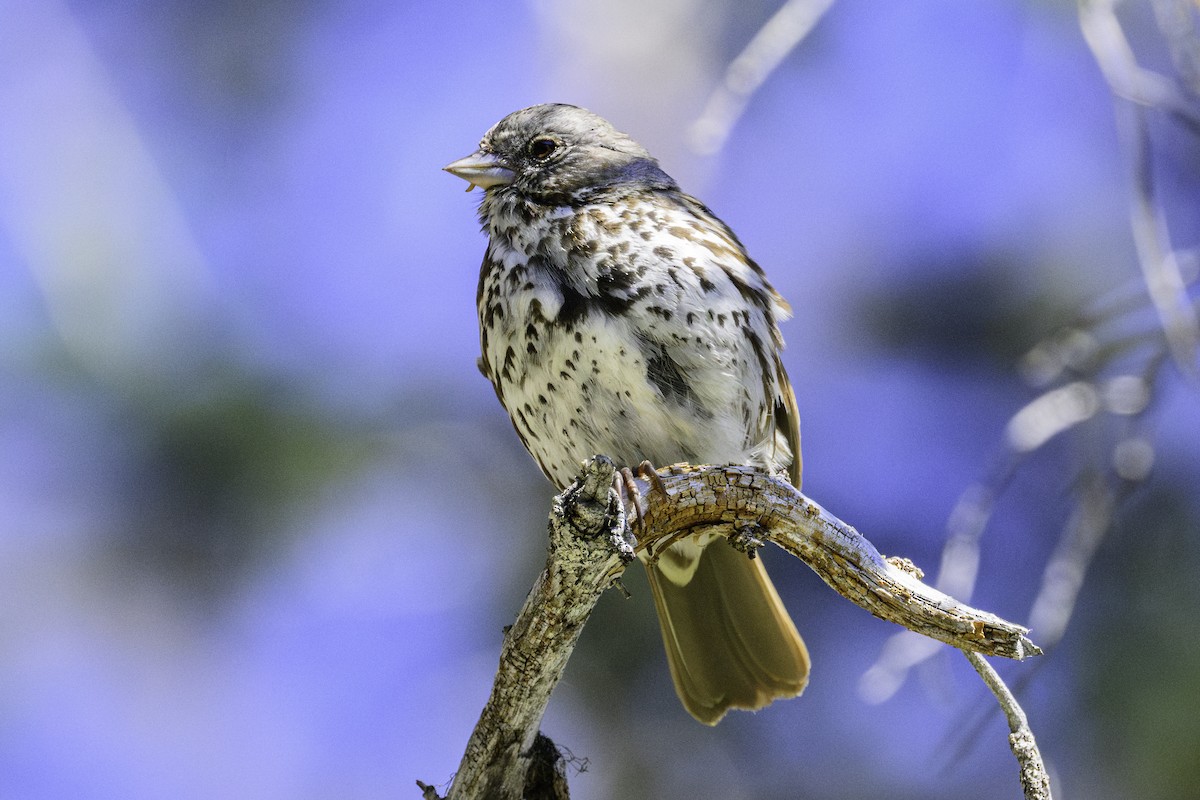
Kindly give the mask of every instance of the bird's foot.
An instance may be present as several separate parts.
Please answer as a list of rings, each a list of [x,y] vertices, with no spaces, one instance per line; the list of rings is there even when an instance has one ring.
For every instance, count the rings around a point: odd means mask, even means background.
[[[641,493],[634,474],[630,468],[623,467],[614,474],[613,485],[618,494],[625,511],[627,520],[631,529],[640,531],[644,529],[645,510],[641,502]]]
[[[653,491],[657,491],[665,495],[667,493],[665,485],[655,466],[647,460],[643,460],[638,467],[638,475],[648,481]]]

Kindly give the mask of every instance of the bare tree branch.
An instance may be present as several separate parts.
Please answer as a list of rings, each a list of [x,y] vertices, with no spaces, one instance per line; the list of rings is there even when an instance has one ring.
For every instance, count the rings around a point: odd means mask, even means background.
[[[1027,629],[965,605],[920,581],[912,567],[897,559],[885,559],[867,539],[783,480],[746,466],[704,467],[677,466],[660,471],[662,489],[647,492],[647,519],[654,538],[640,546],[694,532],[695,527],[715,527],[733,535],[749,527],[760,540],[771,541],[804,562],[838,593],[877,616],[943,642],[992,655],[1019,659],[1042,652],[1025,636]]]
[[[603,591],[612,586],[634,554],[632,543],[624,538],[627,529],[624,511],[613,487],[614,466],[606,457],[589,460],[579,480],[555,498],[549,522],[549,545],[546,567],[531,590],[513,626],[506,632],[493,691],[470,738],[458,772],[447,796],[448,800],[557,797],[534,784],[550,740],[535,748],[542,716],[586,621]]]
[[[919,571],[904,559],[884,558],[865,538],[783,480],[747,466],[700,467],[674,465],[636,482],[639,495],[632,500],[645,511],[643,537],[635,549],[650,552],[700,531],[723,531],[739,547],[751,550],[769,540],[804,561],[832,588],[873,614],[964,650],[1019,659],[1042,652],[1027,638],[1028,629],[963,604],[921,582]],[[554,746],[538,732],[543,713],[589,614],[603,591],[614,584],[635,554],[634,544],[628,539],[621,499],[612,487],[614,470],[610,460],[598,456],[587,463],[579,480],[556,498],[549,522],[550,542],[547,563],[504,641],[493,692],[473,733],[448,794],[449,800],[566,796],[566,782],[545,778],[557,774],[544,765]],[[427,800],[437,792],[419,783]]]
[[[1009,741],[1011,749],[1021,768],[1021,783],[1026,800],[1048,800],[1052,798],[1049,777],[1025,713],[1011,692],[995,670],[978,652],[963,651],[966,657],[995,696],[1008,721],[1010,732]]]

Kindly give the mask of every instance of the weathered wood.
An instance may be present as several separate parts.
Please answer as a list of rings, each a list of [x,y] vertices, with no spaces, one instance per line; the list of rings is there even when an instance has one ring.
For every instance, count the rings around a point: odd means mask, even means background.
[[[622,503],[613,487],[614,466],[606,457],[589,460],[580,479],[555,499],[549,521],[549,546],[546,567],[533,586],[513,626],[506,632],[493,690],[470,739],[458,771],[447,796],[448,800],[523,798],[534,793],[544,797],[556,797],[529,779],[538,777],[553,745],[547,738],[535,749],[542,716],[586,621],[603,591],[612,585],[634,555],[632,541],[625,538],[627,529]],[[564,779],[560,796],[566,797]]]
[[[558,780],[562,764],[548,764],[554,746],[538,731],[544,711],[587,619],[602,592],[614,584],[634,557],[635,545],[627,530],[623,500],[613,488],[614,469],[610,460],[599,456],[586,463],[580,479],[555,499],[550,517],[548,561],[505,639],[493,690],[468,744],[446,800],[506,800],[527,797],[566,798],[566,780]],[[739,549],[752,551],[765,541],[773,542],[809,565],[830,587],[876,616],[965,650],[1018,659],[1041,652],[1027,637],[1027,629],[961,603],[921,582],[919,570],[903,559],[884,559],[869,541],[780,478],[743,466],[703,467],[675,465],[636,481],[636,505],[645,512],[635,551],[652,553],[678,538],[702,532],[724,532]],[[427,799],[437,793],[419,782]]]
[[[697,467],[678,465],[660,471],[661,487],[646,492],[647,524],[653,532],[653,541],[703,526],[710,531],[714,525],[732,535],[751,527],[756,537],[776,544],[808,565],[834,590],[876,616],[954,646],[987,654],[1019,659],[1042,652],[1027,637],[1028,629],[961,603],[920,581],[919,572],[900,559],[885,559],[865,537],[795,489],[787,481],[746,466]]]

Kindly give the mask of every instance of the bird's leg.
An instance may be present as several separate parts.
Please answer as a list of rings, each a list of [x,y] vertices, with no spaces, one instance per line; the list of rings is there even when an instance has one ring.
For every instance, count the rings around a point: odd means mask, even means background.
[[[630,525],[643,535],[647,533],[645,517],[645,510],[633,470],[626,467],[619,470],[614,480],[614,484],[627,508],[632,507],[633,511],[630,517]],[[666,492],[665,485],[652,464],[644,459],[638,466],[636,476],[648,481],[652,491]],[[647,552],[652,562],[655,557],[653,547],[648,545]]]

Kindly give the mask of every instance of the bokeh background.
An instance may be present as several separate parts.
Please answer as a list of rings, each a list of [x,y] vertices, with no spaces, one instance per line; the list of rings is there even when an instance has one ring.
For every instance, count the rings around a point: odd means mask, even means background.
[[[0,798],[415,798],[415,780],[447,782],[489,689],[501,636],[541,565],[550,492],[476,367],[474,289],[484,242],[462,183],[441,171],[508,111],[544,100],[585,104],[630,132],[735,229],[798,313],[784,328],[804,425],[805,491],[891,553],[935,571],[953,508],[1003,462],[1009,419],[1040,392],[1020,369],[1023,354],[1103,294],[1125,289],[1138,310],[1140,274],[1130,225],[1131,163],[1111,97],[1068,2],[839,1],[754,96],[718,154],[690,149],[689,130],[727,66],[779,5],[755,0],[456,2],[160,0],[0,1]],[[674,700],[644,579],[630,572],[631,600],[605,596],[552,703],[543,729],[578,758],[577,798],[1015,798],[1020,791],[1002,717],[967,664],[948,650],[912,673],[883,703],[863,680],[894,630],[835,595],[801,564],[774,557],[771,570],[814,655],[813,681],[803,698],[702,728]],[[1062,798],[1197,798],[1200,784],[1200,411],[1196,386],[1166,362],[1150,384],[1137,435],[1153,450],[1153,470],[1124,495],[1090,565],[1065,637],[1038,662],[997,665],[1020,691]],[[1028,454],[1000,497],[982,541],[975,605],[1025,621],[1088,470],[1103,469],[1115,438],[1111,415],[1099,414]],[[1175,243],[1187,249],[1200,237],[1198,140],[1164,116],[1150,114],[1155,186]],[[1174,67],[1150,2],[1119,9],[1139,58],[1168,74]]]

